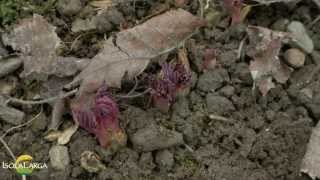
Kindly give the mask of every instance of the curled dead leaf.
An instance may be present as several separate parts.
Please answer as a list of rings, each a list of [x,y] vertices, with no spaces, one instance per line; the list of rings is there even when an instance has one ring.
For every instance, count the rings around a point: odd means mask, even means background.
[[[132,79],[144,71],[151,59],[163,54],[167,53],[180,46],[182,42],[192,35],[195,30],[196,29],[204,25],[204,21],[188,12],[181,9],[171,10],[163,14],[156,16],[142,24],[130,29],[119,32],[115,39],[109,38],[104,44],[103,50],[95,56],[88,66],[68,85],[69,88],[81,83],[80,94],[84,92],[93,92],[99,88],[101,84],[105,81],[108,87],[120,87],[121,81],[124,77]]]
[[[3,43],[8,46],[11,46],[14,50],[22,52],[24,69],[20,76],[33,80],[39,80],[46,81],[49,75],[55,75],[59,77],[63,77],[75,75],[88,61],[87,59],[80,59],[72,57],[59,57],[56,53],[56,49],[60,46],[61,42],[55,31],[56,27],[50,24],[40,15],[35,14],[32,18],[26,18],[21,20],[14,28],[10,33],[4,34],[2,35]]]
[[[272,79],[274,79],[280,83],[285,83],[289,78],[292,71],[290,67],[285,64],[281,62],[278,56],[282,45],[282,41],[286,40],[289,36],[289,34],[282,32],[277,32],[266,28],[255,26],[249,26],[247,30],[249,37],[250,42],[247,54],[255,60],[250,62],[250,66],[249,68],[253,79],[255,83],[259,88],[260,92],[265,96],[269,90],[275,87],[274,82],[273,84]]]

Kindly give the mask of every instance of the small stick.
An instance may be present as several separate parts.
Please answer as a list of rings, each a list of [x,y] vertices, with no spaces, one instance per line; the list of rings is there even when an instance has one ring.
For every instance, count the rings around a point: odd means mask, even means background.
[[[132,95],[115,95],[115,97],[120,98],[135,98],[146,94],[150,92],[152,90],[149,88],[144,91],[143,92]]]
[[[320,19],[320,15],[319,15],[307,26],[310,28],[314,26]]]
[[[231,123],[233,124],[234,122],[231,120],[222,116],[211,114],[210,113],[209,118],[212,120],[216,120],[224,122]]]
[[[25,123],[22,124],[17,126],[12,127],[7,130],[6,131],[0,138],[3,139],[7,134],[16,129],[18,129],[22,127],[26,126],[31,123],[35,120],[41,115],[43,108],[41,108],[40,112],[34,117],[30,120]]]
[[[36,105],[43,104],[47,103],[52,102],[58,99],[62,99],[73,95],[78,91],[78,89],[74,89],[74,90],[67,92],[63,94],[58,95],[53,97],[49,97],[51,98],[36,101],[28,100],[23,100],[15,98],[9,98],[6,103],[6,104],[10,103],[24,105]]]
[[[0,141],[6,149],[14,161],[16,161],[16,159],[12,151],[8,145],[7,144],[2,137],[0,137]]]
[[[247,36],[244,36],[246,37],[242,40],[241,40],[238,50],[238,54],[237,59],[241,59],[241,57],[244,45],[247,38]]]

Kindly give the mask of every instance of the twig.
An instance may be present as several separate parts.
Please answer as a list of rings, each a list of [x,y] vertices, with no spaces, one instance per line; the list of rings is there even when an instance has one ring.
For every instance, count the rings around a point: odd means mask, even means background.
[[[16,159],[12,151],[2,137],[0,137],[0,141],[6,149],[14,161],[16,161]]]
[[[19,129],[20,128],[28,125],[38,118],[41,114],[43,110],[42,106],[41,109],[39,113],[34,117],[30,120],[24,123],[17,126],[12,127],[7,130],[6,131],[0,138],[3,139],[7,134],[16,129]]]
[[[201,18],[204,18],[204,8],[202,0],[198,0],[199,2],[200,10],[200,14]]]
[[[241,40],[240,45],[239,43],[238,54],[237,59],[241,59],[241,57],[244,45],[247,38],[247,36],[245,36],[245,38]]]
[[[136,76],[134,78],[135,80],[135,84],[133,88],[129,91],[127,95],[131,95],[136,89],[138,85],[138,81]]]
[[[78,89],[74,89],[74,90],[58,95],[53,97],[41,100],[36,101],[28,100],[23,100],[15,98],[9,98],[6,103],[6,104],[10,103],[24,105],[36,105],[48,103],[54,101],[58,99],[62,99],[73,95],[78,91]]]
[[[221,122],[233,123],[231,124],[235,123],[231,120],[222,116],[211,114],[209,116],[210,119],[214,120],[223,121]]]
[[[319,20],[320,22],[320,15],[319,15],[307,26],[310,28],[314,26]]]
[[[115,97],[120,98],[135,98],[146,94],[150,92],[152,90],[149,88],[144,91],[143,92],[132,95],[115,95]]]

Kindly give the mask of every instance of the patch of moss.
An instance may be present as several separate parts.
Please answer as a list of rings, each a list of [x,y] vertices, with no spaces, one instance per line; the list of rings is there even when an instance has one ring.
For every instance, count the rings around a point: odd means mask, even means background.
[[[16,20],[20,18],[21,16],[26,17],[27,14],[31,15],[34,13],[44,15],[48,13],[55,8],[55,4],[57,0],[47,0],[40,4],[34,4],[32,0],[0,0],[0,26],[5,26],[10,25],[16,22]]]

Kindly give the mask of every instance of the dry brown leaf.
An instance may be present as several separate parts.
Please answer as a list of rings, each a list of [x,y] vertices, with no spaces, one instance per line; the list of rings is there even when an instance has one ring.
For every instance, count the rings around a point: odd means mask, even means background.
[[[312,133],[309,142],[306,153],[302,161],[301,168],[301,172],[308,174],[312,179],[320,178],[320,123],[318,123],[316,127],[312,130]]]
[[[285,64],[281,62],[278,56],[281,48],[282,42],[290,36],[286,33],[273,31],[269,29],[261,27],[255,26],[249,26],[247,30],[249,36],[250,42],[247,54],[255,60],[250,62],[250,69],[252,77],[255,83],[259,88],[264,97],[270,89],[276,87],[272,81],[273,77],[277,82],[281,83],[285,83],[288,79],[292,70],[292,69]]]
[[[195,31],[196,28],[200,27],[205,24],[201,19],[181,9],[177,10],[171,10],[163,14],[156,16],[142,24],[130,29],[118,33],[115,39],[109,38],[104,44],[103,50],[97,55],[93,59],[90,63],[74,80],[68,87],[71,87],[77,84],[81,83],[80,94],[84,92],[93,92],[98,89],[104,80],[109,87],[120,87],[122,78],[126,76],[129,80],[142,73],[149,63],[150,59],[166,53],[176,48]]]
[[[59,145],[63,145],[67,144],[70,140],[72,136],[77,130],[79,126],[78,124],[75,124],[65,129],[58,138],[58,141],[57,141]]]
[[[48,76],[53,74],[59,77],[71,76],[75,74],[83,67],[83,63],[87,63],[87,59],[80,59],[72,57],[60,57],[56,55],[56,50],[59,46],[61,42],[55,31],[56,28],[47,22],[42,16],[36,14],[31,18],[27,18],[22,20],[14,27],[13,31],[8,34],[4,34],[2,37],[4,44],[12,47],[13,49],[22,53],[23,59],[24,69],[21,75],[23,77],[27,77],[30,79],[44,80],[43,81],[47,80]]]

